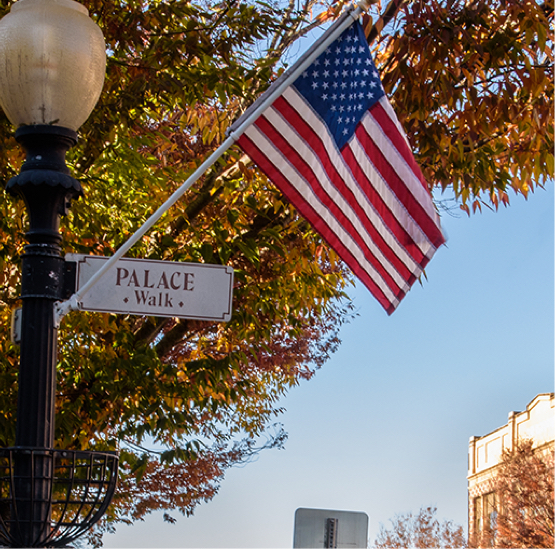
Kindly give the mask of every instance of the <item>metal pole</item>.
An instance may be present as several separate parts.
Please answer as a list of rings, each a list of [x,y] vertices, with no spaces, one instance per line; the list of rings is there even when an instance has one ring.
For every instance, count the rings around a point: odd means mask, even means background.
[[[11,533],[26,547],[35,547],[50,532],[53,465],[51,450],[54,445],[54,421],[57,349],[57,331],[54,319],[54,303],[62,298],[64,279],[64,261],[61,255],[59,227],[60,215],[65,213],[71,199],[81,194],[80,184],[71,177],[65,163],[65,153],[76,141],[76,132],[53,126],[25,126],[16,131],[16,137],[26,150],[26,160],[19,175],[9,181],[7,189],[10,193],[21,196],[25,201],[29,217],[29,229],[26,236],[28,242],[22,260],[22,323],[16,431],[16,447],[43,450],[32,454],[22,453],[15,464],[15,496],[12,514],[17,516],[18,531]]]

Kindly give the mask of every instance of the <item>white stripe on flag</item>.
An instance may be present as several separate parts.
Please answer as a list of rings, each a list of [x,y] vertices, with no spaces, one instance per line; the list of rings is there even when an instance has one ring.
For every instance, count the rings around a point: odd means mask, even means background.
[[[348,143],[354,156],[362,171],[388,208],[413,241],[422,252],[424,256],[428,256],[434,253],[435,249],[419,225],[413,218],[397,197],[391,190],[386,181],[376,169],[358,139],[355,138]],[[364,116],[370,116],[368,113]]]
[[[386,96],[383,96],[379,101],[390,119],[394,123],[397,128],[399,133],[403,138],[409,149],[411,149],[411,146],[409,142],[403,127],[401,125],[394,110]]]
[[[362,121],[367,132],[373,139],[377,146],[387,159],[400,178],[404,182],[418,202],[430,218],[435,221],[438,226],[436,212],[428,191],[397,149],[392,143],[388,136],[384,134],[380,126],[372,116],[365,116]],[[386,113],[398,129],[399,127],[396,117],[391,119],[392,110],[386,109]],[[379,100],[382,105],[389,104],[386,96]],[[406,142],[406,137],[403,130],[400,135]]]

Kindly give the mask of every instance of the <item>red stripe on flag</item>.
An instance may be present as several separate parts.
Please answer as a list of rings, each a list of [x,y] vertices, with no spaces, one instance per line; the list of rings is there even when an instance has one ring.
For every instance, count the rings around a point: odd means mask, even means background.
[[[443,236],[434,221],[429,216],[425,210],[415,197],[407,185],[398,175],[394,168],[376,145],[372,137],[361,124],[356,131],[356,135],[359,141],[368,154],[372,159],[374,165],[383,178],[388,184],[390,188],[407,210],[409,214],[421,228],[429,240],[436,248],[444,242]],[[392,133],[397,133],[397,128],[388,127],[386,131],[388,130]],[[374,106],[369,112],[373,114]],[[395,125],[390,122],[391,126]]]
[[[408,145],[404,136],[400,134],[397,126],[383,107],[379,101],[370,110],[374,119],[382,128],[384,132],[389,138],[397,150],[425,189],[429,192],[427,184],[419,166],[415,160],[413,154]]]

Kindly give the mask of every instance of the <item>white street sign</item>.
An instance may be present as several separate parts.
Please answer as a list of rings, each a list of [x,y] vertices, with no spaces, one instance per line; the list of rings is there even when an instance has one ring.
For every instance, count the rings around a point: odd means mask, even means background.
[[[230,321],[232,309],[233,268],[226,266],[195,263],[175,262],[124,258],[118,260],[115,264],[80,300],[80,309],[85,310],[112,313],[175,317],[201,320]],[[74,261],[77,265],[77,290],[83,287],[86,283],[103,265],[110,257],[75,254],[66,254],[65,261]]]

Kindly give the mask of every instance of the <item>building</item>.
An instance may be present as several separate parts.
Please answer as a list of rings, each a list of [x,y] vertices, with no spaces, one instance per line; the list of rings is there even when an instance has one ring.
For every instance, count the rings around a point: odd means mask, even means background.
[[[504,451],[512,449],[519,439],[532,439],[534,448],[540,451],[552,447],[555,443],[555,400],[554,393],[544,393],[536,396],[522,412],[509,412],[508,423],[486,435],[479,437],[471,437],[469,443],[468,478],[468,529],[469,539],[475,539],[492,525],[496,514],[496,496],[492,489],[491,481],[500,462]]]

